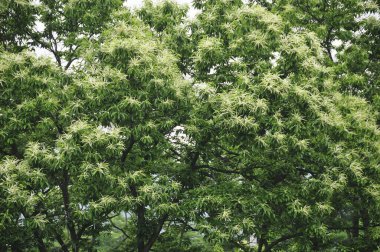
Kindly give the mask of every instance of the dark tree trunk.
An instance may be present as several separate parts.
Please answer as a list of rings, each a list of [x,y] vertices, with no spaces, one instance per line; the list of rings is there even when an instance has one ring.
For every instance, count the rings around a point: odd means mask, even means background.
[[[35,238],[36,239],[38,248],[40,252],[47,252],[47,249],[40,232],[37,230],[36,229],[33,233]]]
[[[167,214],[165,214],[158,220],[157,225],[154,231],[148,241],[146,245],[145,246],[144,252],[149,252],[152,247],[157,239],[158,238],[163,226],[169,215]]]
[[[139,204],[136,208],[137,222],[137,228],[136,239],[138,252],[144,252],[145,248],[144,239],[145,216],[145,207],[143,204]],[[137,198],[138,196],[138,194],[136,186],[130,186],[131,193],[133,197]]]
[[[363,225],[364,239],[365,241],[369,241],[371,240],[370,235],[369,229],[370,225],[370,221],[369,214],[367,209],[362,209],[361,212],[361,217]],[[365,244],[367,245],[360,249],[360,252],[363,252],[372,251],[376,248],[372,248],[371,245],[372,244]]]
[[[138,249],[138,252],[143,252],[145,251],[144,236],[145,216],[145,208],[142,204],[137,207],[137,232],[136,237]]]
[[[70,177],[68,171],[65,169],[63,172],[63,180],[61,184],[60,183],[60,188],[62,192],[63,202],[65,212],[66,224],[70,236],[73,252],[78,252],[79,250],[79,238],[77,235],[74,224],[72,218],[71,210],[70,205],[70,200],[68,188],[70,181]]]
[[[359,216],[356,212],[353,214],[352,221],[352,238],[356,241],[359,236]]]

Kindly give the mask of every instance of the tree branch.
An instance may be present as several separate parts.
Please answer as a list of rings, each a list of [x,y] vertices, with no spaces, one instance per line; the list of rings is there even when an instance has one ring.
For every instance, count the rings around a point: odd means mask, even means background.
[[[158,224],[155,231],[148,241],[144,249],[144,252],[148,252],[150,250],[154,243],[157,239],[161,231],[163,226],[169,215],[168,214],[164,214],[160,219],[158,222]]]
[[[218,172],[228,174],[233,174],[242,175],[241,172],[236,171],[232,170],[227,170],[221,169],[214,167],[204,164],[203,165],[199,165],[195,166],[196,169],[200,169],[205,168]]]
[[[111,225],[116,229],[122,232],[125,237],[129,238],[130,237],[123,229],[119,227],[115,224],[113,223],[111,219],[109,220]]]
[[[272,250],[271,249],[280,243],[290,239],[292,239],[296,237],[302,236],[304,234],[301,232],[297,232],[299,233],[285,235],[273,241],[268,245],[266,246],[264,251],[268,252]]]
[[[121,162],[123,165],[128,155],[132,149],[135,142],[135,140],[133,136],[131,136],[130,140],[128,145],[124,150],[121,157]]]
[[[61,247],[61,249],[65,252],[69,252],[69,250],[67,246],[60,235],[54,231],[54,235],[56,240],[57,240]]]

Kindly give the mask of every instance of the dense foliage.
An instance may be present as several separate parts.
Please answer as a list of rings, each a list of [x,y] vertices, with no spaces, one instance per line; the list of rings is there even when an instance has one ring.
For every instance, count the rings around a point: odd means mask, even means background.
[[[168,0],[157,3],[146,0],[140,9],[129,10],[121,0],[3,0],[0,6],[0,251],[245,251],[380,251],[380,61],[380,22],[379,1],[365,0],[280,0],[276,1],[194,0],[191,9]],[[197,10],[195,18],[189,18],[188,13]],[[42,57],[41,51],[51,57]]]

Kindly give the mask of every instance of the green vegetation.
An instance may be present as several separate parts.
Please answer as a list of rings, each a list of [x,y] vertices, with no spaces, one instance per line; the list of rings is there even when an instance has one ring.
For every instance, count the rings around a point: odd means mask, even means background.
[[[380,2],[368,0],[280,0],[276,1],[194,0],[192,5],[199,13],[192,19],[187,18],[189,7],[166,1],[155,3],[146,0],[140,9],[130,10],[119,0],[2,0],[0,8],[0,251],[134,251],[203,252],[242,251],[380,251],[380,245],[380,50]],[[42,57],[36,50],[48,52],[51,57]]]

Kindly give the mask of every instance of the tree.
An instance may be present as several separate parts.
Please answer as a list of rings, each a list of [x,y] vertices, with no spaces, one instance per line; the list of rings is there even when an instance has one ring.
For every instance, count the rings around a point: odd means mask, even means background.
[[[4,0],[0,5],[0,36],[1,46],[7,50],[17,52],[21,50],[27,48],[25,44],[28,39],[28,35],[32,32],[34,24],[36,20],[37,9],[32,5],[30,1],[25,0]]]
[[[336,81],[340,82],[342,92],[354,94],[365,98],[378,109],[378,99],[379,93],[378,86],[378,69],[379,55],[377,47],[378,41],[378,33],[379,21],[377,17],[379,10],[378,1],[300,1],[277,1],[270,5],[271,10],[281,15],[291,22],[292,26],[298,26],[315,32],[321,40],[321,44],[331,62],[329,63],[335,63]]]
[[[119,0],[101,1],[6,1],[0,8],[1,39],[0,60],[0,218],[0,250],[27,251],[232,251],[377,250],[379,242],[379,136],[377,108],[377,19],[371,18],[357,19],[369,11],[378,12],[371,1],[254,1],[194,0],[193,5],[200,13],[192,20],[185,18],[189,8],[167,0],[156,5],[147,0],[143,7],[135,12],[128,11]],[[53,61],[32,54],[37,46],[50,51]],[[342,47],[334,46],[336,40],[342,40]]]
[[[143,251],[150,250],[168,219],[182,212],[178,204],[182,191],[182,187],[177,178],[176,171],[180,170],[182,165],[177,163],[170,151],[172,147],[170,135],[175,127],[181,124],[186,119],[190,106],[188,97],[191,93],[190,86],[182,78],[176,66],[176,59],[153,35],[149,29],[132,16],[129,21],[122,20],[115,23],[115,27],[105,32],[102,38],[101,46],[94,51],[94,60],[90,65],[99,64],[88,76],[89,86],[88,106],[92,108],[94,120],[106,127],[117,126],[121,128],[124,145],[118,168],[115,172],[124,190],[123,198],[126,202],[122,210],[131,215],[130,219],[126,224],[126,234],[134,238],[127,241],[127,246]]]
[[[191,25],[191,40],[195,45],[191,70],[194,81],[198,90],[199,107],[194,110],[194,124],[186,125],[188,135],[199,145],[195,153],[193,178],[200,172],[211,178],[211,188],[200,186],[196,190],[198,194],[191,194],[191,205],[197,205],[194,215],[197,219],[195,223],[206,223],[205,232],[218,241],[239,242],[234,246],[242,246],[253,233],[258,240],[259,248],[269,250],[283,243],[294,246],[321,248],[328,244],[323,241],[327,236],[334,237],[333,229],[343,231],[345,226],[330,225],[329,220],[332,209],[345,212],[337,206],[333,208],[333,203],[343,189],[350,188],[354,178],[344,169],[349,166],[354,169],[352,165],[336,157],[335,148],[345,142],[356,142],[344,153],[361,152],[367,148],[374,148],[370,153],[376,153],[377,131],[369,108],[362,100],[346,95],[341,99],[339,92],[340,86],[333,83],[335,69],[326,63],[319,46],[320,40],[307,32],[290,29],[292,25],[257,6],[246,7],[242,2],[209,2],[195,1],[195,6],[203,11]],[[354,125],[347,113],[350,109],[346,99],[355,104],[355,113],[362,114],[364,121],[371,121],[369,140],[364,146],[361,137],[353,138],[346,134],[347,127]],[[366,162],[366,168],[371,174],[358,177],[365,180],[374,176],[375,167]],[[326,188],[332,181],[336,181],[336,187]],[[372,215],[374,228],[377,224],[376,215]],[[362,163],[364,157],[358,157],[357,161],[348,161]],[[288,243],[293,238],[299,239],[294,243]],[[292,123],[297,123],[297,130],[293,129]],[[291,229],[283,223],[292,223]],[[340,108],[342,101],[347,110]],[[376,163],[377,158],[373,155],[371,159]],[[295,215],[300,221],[294,223]],[[353,146],[362,146],[361,151]],[[231,182],[233,175],[237,181]],[[366,194],[365,199],[373,197]],[[254,192],[256,198],[250,198]],[[377,205],[373,200],[370,205]],[[293,97],[304,97],[300,100]],[[362,131],[358,128],[351,131]],[[293,121],[293,113],[297,120]],[[234,200],[236,205],[230,206]]]
[[[4,96],[3,105],[8,117],[4,118],[3,137],[10,142],[10,147],[4,146],[4,156],[12,155],[25,161],[25,169],[42,171],[45,180],[41,187],[35,186],[25,191],[33,194],[42,193],[43,197],[32,212],[24,215],[25,221],[43,215],[46,226],[44,232],[52,231],[53,236],[46,234],[40,242],[47,249],[46,241],[56,240],[65,252],[70,248],[74,251],[78,251],[80,247],[94,247],[93,241],[89,240],[89,236],[96,236],[111,216],[122,211],[132,215],[131,223],[126,223],[129,235],[133,236],[128,245],[142,251],[150,250],[170,214],[179,208],[177,196],[180,186],[170,169],[176,170],[178,166],[167,152],[171,144],[168,135],[186,116],[189,89],[177,70],[174,57],[157,42],[146,28],[133,18],[130,23],[118,22],[117,27],[105,33],[101,47],[95,50],[85,74],[76,74],[71,78],[57,68],[53,68],[57,79],[50,80],[36,79],[28,74],[40,65],[42,60],[25,55],[14,56],[16,60],[4,64],[4,82],[8,96]],[[12,164],[19,161],[4,159],[4,180],[14,172]],[[5,202],[11,201],[13,196],[6,193],[16,181],[12,180],[4,186]],[[21,211],[27,206],[22,204],[14,207],[14,220],[19,220]],[[34,112],[24,118],[24,107]],[[9,121],[16,121],[24,119],[19,125],[14,123],[8,129]],[[109,39],[110,32],[119,34],[119,38]],[[33,71],[40,78],[44,77],[41,72]],[[19,139],[19,131],[23,132],[26,136]],[[41,121],[51,123],[47,125],[40,125]],[[18,98],[13,104],[6,102]],[[40,107],[48,109],[39,112]],[[128,31],[132,31],[131,35],[126,35]],[[19,75],[23,82],[18,82]],[[15,140],[7,136],[15,136]],[[26,63],[31,64],[28,69]],[[44,104],[45,100],[51,103]],[[6,240],[5,244],[12,243]]]

